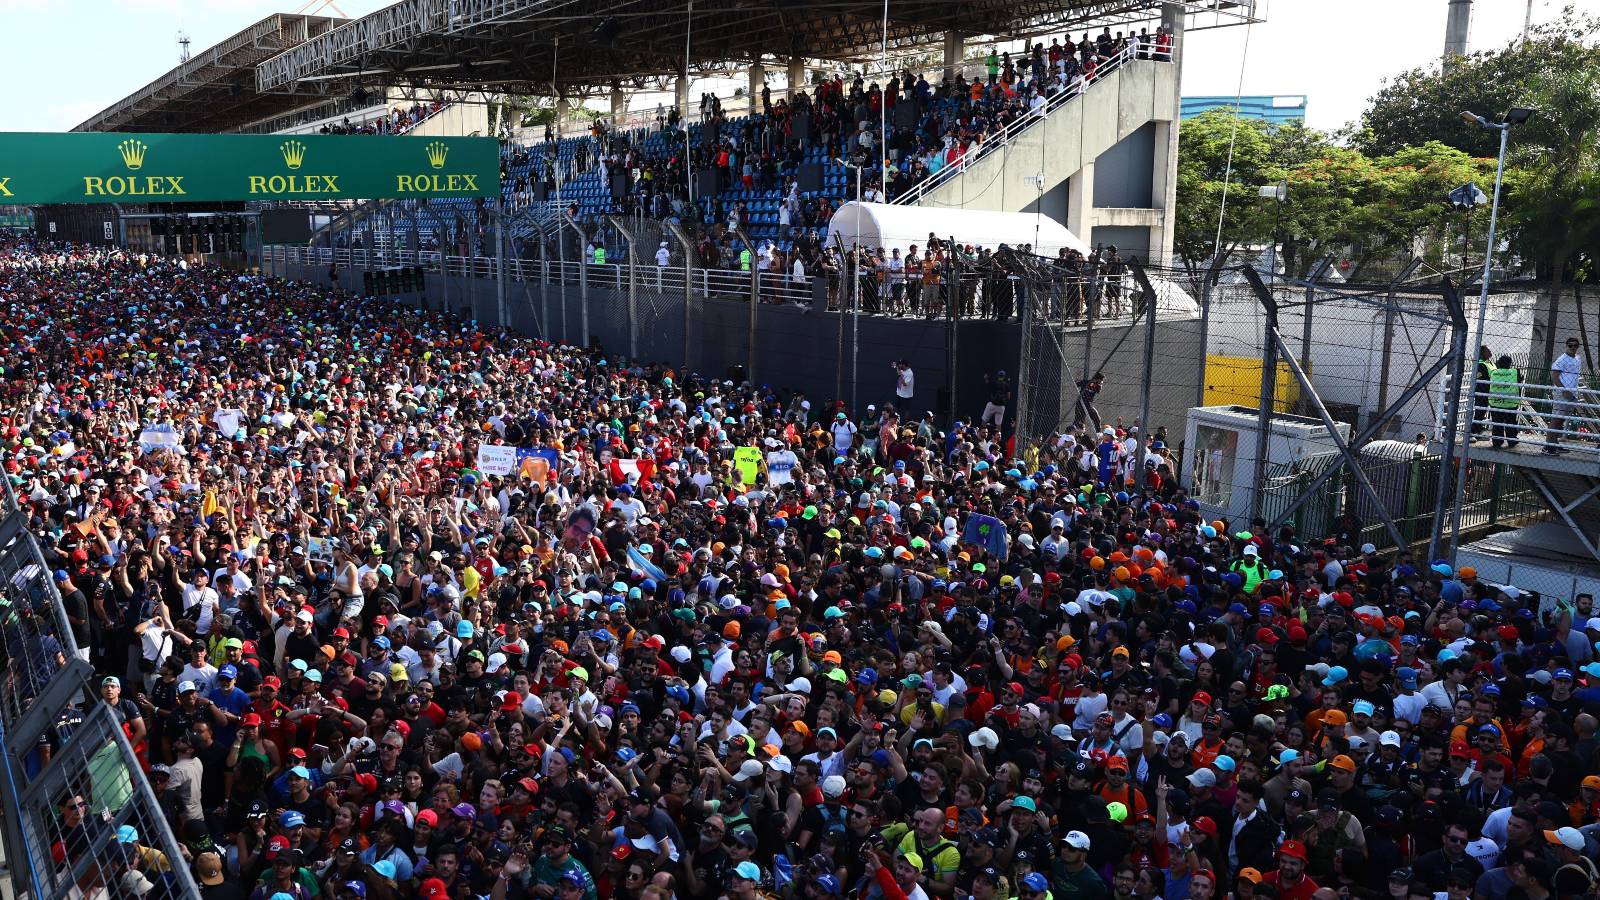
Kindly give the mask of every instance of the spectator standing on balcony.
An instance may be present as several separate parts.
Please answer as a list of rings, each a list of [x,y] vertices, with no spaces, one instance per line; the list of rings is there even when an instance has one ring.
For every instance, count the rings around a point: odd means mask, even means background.
[[[1566,342],[1566,353],[1556,358],[1552,365],[1552,414],[1544,452],[1552,455],[1570,452],[1560,445],[1563,431],[1580,404],[1579,390],[1583,366],[1579,353],[1579,341],[1575,338],[1568,338]]]

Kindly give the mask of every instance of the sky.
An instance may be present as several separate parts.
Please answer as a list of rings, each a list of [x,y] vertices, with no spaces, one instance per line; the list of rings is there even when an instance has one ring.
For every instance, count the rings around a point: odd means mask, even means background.
[[[188,34],[197,53],[273,12],[321,7],[321,0],[139,0],[0,0],[0,19],[14,38],[0,57],[0,82],[13,86],[12,100],[0,106],[0,131],[64,131],[127,96],[177,64],[179,30]],[[1333,130],[1355,119],[1386,78],[1433,61],[1442,53],[1447,0],[1261,0],[1268,21],[1251,27],[1222,28],[1192,33],[1182,75],[1184,95],[1234,95],[1241,87],[1244,94],[1307,94],[1309,126]],[[1519,35],[1527,0],[1476,0],[1470,42],[1474,50],[1500,46]],[[1585,12],[1600,13],[1600,0],[1532,0],[1535,22],[1552,20],[1568,2]],[[390,0],[335,0],[342,13],[354,17],[379,9]]]

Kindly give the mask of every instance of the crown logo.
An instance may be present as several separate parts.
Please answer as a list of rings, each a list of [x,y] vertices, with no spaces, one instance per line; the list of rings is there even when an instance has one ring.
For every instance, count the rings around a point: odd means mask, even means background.
[[[306,144],[297,140],[287,140],[280,145],[280,150],[287,168],[291,170],[296,170],[300,168],[304,160],[306,151]]]
[[[130,170],[139,170],[142,166],[148,147],[143,141],[136,139],[128,139],[118,144],[118,151],[126,167]]]
[[[441,141],[435,141],[429,143],[426,147],[427,157],[433,169],[441,169],[444,167],[449,147]]]

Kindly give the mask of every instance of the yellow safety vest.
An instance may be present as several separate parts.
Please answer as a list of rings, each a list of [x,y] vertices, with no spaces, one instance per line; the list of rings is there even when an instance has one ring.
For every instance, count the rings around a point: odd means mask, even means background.
[[[1498,409],[1515,409],[1520,403],[1519,372],[1514,368],[1496,368],[1491,371],[1489,381],[1489,406]]]

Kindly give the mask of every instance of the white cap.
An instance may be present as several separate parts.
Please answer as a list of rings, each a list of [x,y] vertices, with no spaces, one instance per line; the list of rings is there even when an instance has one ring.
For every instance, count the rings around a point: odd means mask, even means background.
[[[973,731],[968,737],[969,744],[974,748],[983,747],[989,750],[997,749],[999,741],[997,733],[992,729],[986,726]]]
[[[179,694],[195,691],[197,691],[197,686],[194,681],[190,680],[179,682],[178,689]]]
[[[1050,730],[1051,736],[1061,740],[1070,740],[1074,737],[1071,728],[1067,725],[1063,723],[1059,723]]]
[[[1257,546],[1253,544],[1247,544],[1243,549],[1242,554],[1248,556],[1255,556],[1259,553]]]
[[[497,652],[490,655],[488,659],[485,671],[489,674],[493,674],[498,672],[507,664],[507,655]]]
[[[793,768],[792,763],[787,757],[780,754],[769,760],[768,765],[772,770],[787,774],[792,773]]]
[[[790,682],[786,686],[786,690],[792,692],[799,692],[808,694],[812,691],[812,686],[808,678],[804,677],[799,677]]]
[[[1595,630],[1600,631],[1600,617],[1591,617],[1587,622],[1585,626],[1585,630]]]
[[[1088,850],[1091,846],[1090,838],[1083,832],[1074,830],[1067,833],[1064,837],[1064,843],[1068,846],[1078,850]]]
[[[688,663],[693,655],[687,647],[679,645],[672,648],[670,654],[675,661],[681,664]]]
[[[1387,746],[1400,747],[1402,742],[1397,732],[1392,730],[1388,730],[1381,733],[1379,742],[1381,746]]]
[[[765,768],[761,762],[753,759],[747,759],[741,765],[734,778],[735,782],[743,783],[753,778],[761,778],[765,772]]]
[[[839,775],[832,775],[825,778],[822,782],[821,788],[825,796],[836,798],[843,795],[846,787],[845,779]]]

